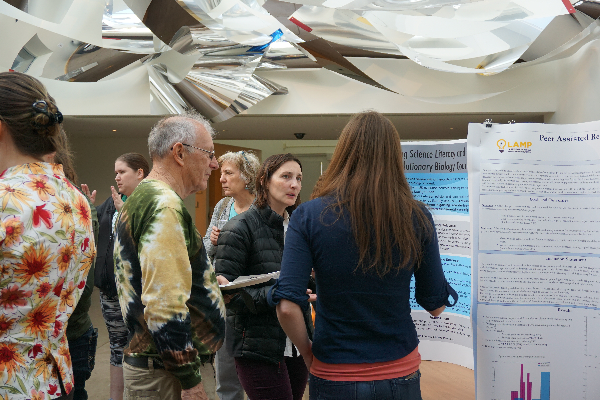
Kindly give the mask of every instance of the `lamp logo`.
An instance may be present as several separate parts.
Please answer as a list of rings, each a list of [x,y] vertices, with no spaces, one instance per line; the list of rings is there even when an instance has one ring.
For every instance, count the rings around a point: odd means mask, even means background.
[[[504,139],[501,139],[497,141],[497,145],[499,149],[499,150],[502,154],[504,151],[504,149],[507,143],[506,142]]]
[[[499,139],[496,144],[498,148],[500,153],[502,153],[506,150],[507,153],[531,153],[532,142],[516,142],[518,141],[512,142],[507,141],[504,139]]]

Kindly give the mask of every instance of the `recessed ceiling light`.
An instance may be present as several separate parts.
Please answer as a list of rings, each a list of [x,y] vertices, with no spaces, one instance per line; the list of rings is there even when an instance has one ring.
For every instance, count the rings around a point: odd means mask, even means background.
[[[118,130],[114,129],[111,131],[115,132]]]
[[[451,127],[450,129],[452,130],[454,128]]]

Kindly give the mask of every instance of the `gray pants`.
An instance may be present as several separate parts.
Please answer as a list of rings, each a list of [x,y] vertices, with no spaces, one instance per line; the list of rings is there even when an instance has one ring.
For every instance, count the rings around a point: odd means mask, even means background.
[[[234,358],[227,350],[227,347],[225,341],[224,342],[221,349],[216,352],[215,363],[216,385],[216,392],[220,400],[244,400],[244,391],[237,375]]]

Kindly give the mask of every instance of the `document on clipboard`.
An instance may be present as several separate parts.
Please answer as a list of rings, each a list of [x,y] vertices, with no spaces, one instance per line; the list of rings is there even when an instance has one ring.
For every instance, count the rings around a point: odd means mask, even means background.
[[[276,279],[279,277],[280,271],[265,274],[244,276],[240,276],[233,281],[225,285],[220,285],[220,288],[222,291],[236,289],[248,286],[256,285],[262,283],[266,282],[272,279]]]

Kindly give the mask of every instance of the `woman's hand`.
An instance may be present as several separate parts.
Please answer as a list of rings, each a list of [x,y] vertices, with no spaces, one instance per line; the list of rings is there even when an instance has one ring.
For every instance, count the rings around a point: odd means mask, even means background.
[[[310,372],[310,368],[312,364],[313,360],[312,346],[312,342],[310,340],[309,342],[310,344],[306,353],[302,354],[301,354],[303,358],[307,368]]]
[[[121,209],[124,203],[119,194],[112,185],[111,188],[111,194],[116,210],[120,212]]]
[[[215,246],[217,245],[217,241],[220,234],[221,230],[216,227],[218,226],[213,226],[210,235],[210,239],[211,243]]]
[[[309,295],[308,302],[315,302],[317,300],[317,296],[316,294],[312,294],[312,290],[311,289],[307,289],[306,294]]]
[[[81,189],[84,194],[89,198],[92,204],[95,204],[95,202],[97,191],[95,190],[92,192],[90,192],[90,190],[87,184],[81,184]]]
[[[225,277],[221,275],[217,275],[216,277],[218,282],[220,286],[226,285],[230,283]]]
[[[277,316],[282,327],[285,333],[292,342],[297,348],[302,356],[307,367],[309,369],[313,361],[312,344],[308,336],[303,313],[299,305],[286,299],[281,299],[279,303],[276,307]]]
[[[226,285],[230,283],[224,276],[218,275],[217,278],[217,280],[220,286]],[[235,295],[236,294],[223,294],[224,303],[227,304],[228,304]]]

